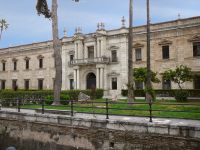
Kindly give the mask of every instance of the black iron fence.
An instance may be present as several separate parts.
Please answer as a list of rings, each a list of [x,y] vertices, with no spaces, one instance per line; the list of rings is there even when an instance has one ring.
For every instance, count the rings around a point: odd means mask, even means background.
[[[108,120],[110,115],[117,116],[124,116],[143,117],[147,117],[149,118],[149,122],[152,122],[152,118],[168,118],[185,119],[189,119],[200,120],[200,119],[188,118],[172,117],[154,116],[151,114],[155,111],[167,112],[171,112],[178,113],[176,112],[195,113],[199,113],[199,117],[200,115],[200,111],[188,111],[168,110],[154,110],[152,109],[152,105],[176,105],[195,106],[200,106],[200,104],[190,104],[182,103],[184,104],[176,103],[153,103],[150,98],[150,102],[148,103],[140,103],[136,102],[132,103],[128,102],[123,104],[130,105],[149,105],[149,109],[143,109],[125,108],[115,108],[109,107],[109,104],[122,104],[121,102],[109,102],[107,98],[105,101],[106,102],[96,102],[92,101],[90,102],[86,102],[88,105],[88,103],[99,104],[105,104],[105,106],[100,108],[106,110],[106,113],[83,112],[79,111],[75,113],[95,114],[100,115],[105,115]],[[45,112],[45,110],[49,110],[50,109],[45,109],[45,106],[53,106],[45,104],[45,101],[52,101],[54,100],[34,99],[22,99],[19,97],[15,99],[7,98],[0,99],[0,111],[2,107],[7,108],[16,108],[19,113],[21,109],[39,110],[38,109],[28,108],[22,107],[22,105],[38,105],[42,107],[41,111],[43,115]],[[78,102],[73,100],[72,96],[71,99],[72,100],[59,100],[62,101],[69,102],[69,105],[57,105],[55,106],[62,107],[68,107],[72,109],[67,111],[68,113],[70,110],[70,114],[73,118],[74,114],[74,108],[82,108],[93,109],[97,109],[97,107],[82,106],[78,105],[75,106],[74,103],[80,103]],[[149,115],[145,116],[139,115],[117,114],[109,114],[109,110],[111,110],[112,109],[120,110],[137,111],[149,111]],[[62,111],[60,110],[53,110],[56,111]]]

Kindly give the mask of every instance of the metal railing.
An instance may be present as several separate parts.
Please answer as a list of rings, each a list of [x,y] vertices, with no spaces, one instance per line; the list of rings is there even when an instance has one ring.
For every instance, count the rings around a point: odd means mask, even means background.
[[[109,63],[109,58],[105,57],[95,57],[97,58],[93,58],[79,59],[75,59],[70,61],[69,64],[70,65],[83,65],[90,64],[105,63]]]
[[[90,103],[96,104],[97,103],[99,104],[103,104],[107,105],[101,108],[100,109],[106,109],[106,113],[97,113],[85,112],[77,111],[76,113],[95,114],[102,115],[106,115],[106,119],[109,119],[109,115],[118,116],[123,116],[142,117],[147,117],[149,118],[149,122],[153,122],[152,119],[153,118],[170,118],[183,119],[187,119],[200,120],[200,119],[190,118],[172,117],[154,116],[151,114],[155,111],[166,112],[172,112],[176,113],[178,112],[195,113],[199,113],[200,116],[200,111],[188,111],[168,110],[154,110],[152,109],[152,105],[176,105],[195,106],[200,106],[200,104],[192,104],[168,103],[152,103],[151,98],[149,103],[135,103],[126,102],[128,103],[116,102],[108,102],[108,101],[107,97],[105,102],[87,102],[87,104]],[[14,107],[8,106],[4,106],[0,105],[0,112],[2,107],[7,108],[16,108],[19,113],[21,109],[28,109],[33,110],[37,110],[39,109],[25,108],[20,106],[25,105],[37,105],[42,106],[42,114],[44,114],[45,110],[49,110],[44,108],[45,106],[53,106],[51,105],[46,105],[45,102],[46,101],[52,101],[54,100],[34,99],[21,99],[19,96],[17,99],[7,98],[0,98],[0,104],[7,105],[5,104],[10,105],[10,103],[12,103],[12,105],[16,105]],[[57,105],[55,106],[62,107],[68,107],[72,109],[67,111],[66,112],[70,112],[70,113],[73,118],[74,114],[74,108],[83,108],[94,109],[98,109],[100,108],[95,107],[81,106],[75,106],[74,103],[79,103],[78,101],[74,101],[72,97],[71,96],[71,100],[60,100],[60,102],[65,101],[63,102],[68,102],[71,104],[69,105]],[[118,114],[111,114],[110,115],[109,110],[120,110],[139,111],[149,111],[149,115],[148,116],[138,115]],[[109,107],[109,104],[122,104],[141,105],[149,105],[149,109],[144,109],[124,108],[115,108]],[[12,100],[12,102],[1,102],[7,100]],[[35,104],[33,104],[33,101],[35,101]],[[56,111],[60,111],[62,110],[54,110]],[[64,110],[63,109],[62,112],[65,112]]]

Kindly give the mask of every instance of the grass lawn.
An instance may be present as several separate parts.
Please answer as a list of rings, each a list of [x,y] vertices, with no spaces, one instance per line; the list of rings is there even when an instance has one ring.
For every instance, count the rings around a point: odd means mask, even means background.
[[[127,107],[126,108],[126,104],[122,103],[118,104],[113,104],[111,103],[107,105],[110,108],[119,108],[132,109],[130,110],[125,110],[109,109],[109,114],[117,114],[130,115],[134,115],[149,116],[149,111],[141,110],[132,110],[135,109],[149,109],[149,105],[147,104],[135,104],[135,106]],[[181,111],[198,111],[200,112],[200,105],[195,105],[197,106],[191,105],[159,105],[153,104],[152,106],[152,110],[162,110]],[[200,113],[178,112],[169,112],[153,111],[152,114],[154,116],[171,117],[190,118],[196,118],[200,119]],[[92,113],[94,109],[90,108],[78,108],[81,107],[92,107],[92,104],[74,104],[74,106],[80,106],[78,107],[74,107],[74,111],[81,112],[88,112]],[[192,104],[200,104],[200,103],[189,102],[187,103],[179,103],[174,100],[165,100],[165,102],[161,102],[161,100],[157,100],[153,103],[166,104],[164,103]],[[63,105],[64,106],[45,106],[45,109],[52,109],[67,110],[71,110],[71,107],[67,107]],[[38,105],[25,105],[20,107],[25,108],[31,108],[33,109],[42,108],[42,106]],[[96,113],[106,113],[106,109],[99,109],[95,108],[94,111]],[[93,107],[100,106],[106,106],[106,104],[102,103],[94,103]],[[134,101],[137,103],[145,103],[145,100],[142,100],[138,99]],[[94,100],[94,102],[105,102],[106,100],[104,99],[97,99],[99,100]],[[119,100],[123,102],[127,102],[127,100]],[[109,101],[112,99],[107,100]],[[71,105],[66,105],[69,106]]]

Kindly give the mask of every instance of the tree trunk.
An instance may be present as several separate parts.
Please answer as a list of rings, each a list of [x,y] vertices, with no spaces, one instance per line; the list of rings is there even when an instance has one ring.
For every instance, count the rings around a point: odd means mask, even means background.
[[[147,0],[147,88],[150,88],[151,84],[151,76],[150,61],[150,23],[149,19],[150,21],[149,16],[149,0]],[[149,100],[151,97],[150,93],[148,91],[146,94],[146,102],[149,102]]]
[[[58,35],[58,28],[57,9],[58,5],[57,4],[57,0],[52,0],[52,10],[51,14],[52,22],[52,26],[53,42],[54,54],[55,60],[55,64],[56,74],[55,78],[54,93],[54,101],[52,105],[60,105],[60,96],[61,92],[62,78],[62,63],[60,51],[60,43]]]
[[[132,26],[133,18],[133,0],[130,0],[129,7],[129,31],[128,46],[128,95],[127,102],[134,102],[133,80],[133,57],[132,50],[133,34],[133,24]],[[134,104],[127,104],[127,106],[134,106]]]

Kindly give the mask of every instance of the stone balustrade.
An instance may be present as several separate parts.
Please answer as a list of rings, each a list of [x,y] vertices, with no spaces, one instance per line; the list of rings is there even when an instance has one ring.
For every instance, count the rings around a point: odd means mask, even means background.
[[[109,58],[105,57],[97,57],[95,58],[78,59],[75,59],[71,61],[70,60],[70,65],[79,65],[94,64],[98,64],[96,63],[104,64],[108,64],[109,62]]]

